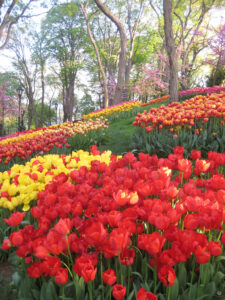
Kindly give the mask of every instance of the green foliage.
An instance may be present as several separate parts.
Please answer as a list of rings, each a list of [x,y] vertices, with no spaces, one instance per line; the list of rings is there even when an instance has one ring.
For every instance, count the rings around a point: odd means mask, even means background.
[[[74,86],[77,70],[83,66],[83,62],[84,56],[82,56],[83,49],[87,41],[87,36],[86,29],[84,26],[84,22],[83,17],[79,9],[77,1],[72,1],[74,2],[60,4],[50,10],[46,17],[42,23],[42,29],[41,34],[45,37],[44,40],[45,52],[47,52],[48,57],[55,60],[59,63],[60,68],[59,73],[57,70],[57,74],[59,74],[60,79],[66,89],[69,89],[69,86]]]
[[[96,101],[95,103],[92,99],[92,97],[86,90],[84,95],[81,99],[78,104],[79,106],[79,111],[81,115],[85,115],[91,113],[91,112],[96,110],[97,108]]]
[[[215,70],[214,68],[212,69],[210,74],[206,83],[207,83],[207,86],[211,87],[216,85],[217,86],[221,85],[225,80],[225,66],[223,66]]]
[[[145,63],[149,62],[150,57],[154,55],[155,53],[155,49],[160,47],[161,45],[161,40],[159,39],[158,32],[154,29],[148,29],[148,31],[144,34],[146,35],[141,35],[141,34],[137,36],[136,37],[134,41],[134,55],[132,60],[133,64],[138,65],[147,64]]]
[[[56,122],[56,111],[54,107],[55,106],[51,107],[49,105],[45,104],[44,103],[43,120],[44,126],[49,126],[50,124],[50,119],[51,121],[52,122]],[[41,107],[42,107],[41,103],[40,103],[36,105],[36,109],[38,122],[38,126],[40,129],[41,125]],[[34,124],[34,120],[32,124],[33,126]]]
[[[3,72],[5,73],[0,73],[0,86],[1,86],[6,83],[7,83],[5,90],[6,91],[6,95],[12,96],[16,96],[17,94],[17,89],[20,84],[19,80],[17,76],[14,72]]]
[[[104,134],[106,133],[101,130],[103,129],[99,129],[97,130],[88,132],[84,135],[78,134],[72,137],[68,138],[68,143],[70,146],[70,151],[77,151],[81,149],[88,151],[89,151],[91,146],[94,145],[96,145],[100,147],[101,149],[101,145],[104,144],[107,139],[107,136]]]
[[[146,132],[145,128],[138,128],[133,138],[133,147],[140,152],[146,152],[152,155],[156,154],[160,157],[167,157],[172,151],[174,147],[179,146],[183,146],[185,149],[185,154],[187,158],[190,154],[191,150],[201,150],[203,157],[207,157],[208,151],[214,151],[222,153],[225,151],[225,131],[224,126],[221,126],[220,120],[216,118],[210,118],[208,122],[209,123],[195,122],[195,127],[190,129],[184,127],[180,128],[177,132],[173,133],[170,132],[169,128],[164,127],[163,129],[152,130],[150,133]],[[199,134],[195,132],[199,130]]]
[[[225,292],[224,285],[224,272],[218,270],[218,259],[222,259],[225,257],[215,258],[213,257],[208,263],[199,265],[199,271],[196,271],[195,259],[192,257],[193,265],[189,265],[189,261],[177,265],[176,272],[177,277],[174,284],[170,287],[164,287],[161,282],[154,286],[154,269],[148,264],[149,254],[136,253],[136,257],[140,260],[134,267],[138,270],[129,274],[129,269],[124,266],[120,269],[120,266],[116,258],[112,259],[110,263],[111,268],[115,270],[119,279],[122,271],[124,279],[132,275],[132,281],[127,289],[126,300],[135,300],[137,292],[142,286],[148,291],[154,291],[159,299],[168,299],[187,300],[194,299],[199,300],[204,299],[208,300],[215,299],[224,299]],[[11,299],[38,300],[56,300],[61,298],[65,300],[80,299],[90,299],[88,289],[82,277],[80,277],[73,272],[74,281],[68,281],[63,287],[55,283],[54,279],[43,277],[37,280],[28,276],[25,270],[25,265],[20,266],[13,275],[13,280],[10,284],[5,286],[2,300],[6,300],[9,295],[15,296]],[[100,284],[93,287],[93,299],[108,299],[112,289]],[[97,277],[101,277],[99,267]],[[107,264],[104,258],[103,259],[103,265]],[[4,282],[1,277],[0,282]],[[223,270],[224,266],[221,269]]]

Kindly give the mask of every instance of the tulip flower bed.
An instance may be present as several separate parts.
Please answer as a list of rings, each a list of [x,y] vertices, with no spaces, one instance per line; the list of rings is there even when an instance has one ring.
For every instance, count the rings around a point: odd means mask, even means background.
[[[103,162],[107,165],[110,163],[111,152],[109,151],[105,152],[100,155],[89,155],[89,152],[81,150],[77,152],[72,152],[72,154],[67,156],[63,155],[52,155],[38,156],[30,160],[24,165],[15,164],[11,169],[0,174],[0,208],[2,207],[13,212],[14,209],[26,211],[30,209],[30,205],[37,199],[38,192],[44,190],[46,185],[50,183],[54,177],[62,173],[67,174],[71,172],[71,169],[79,169],[83,166],[89,169],[93,160]]]
[[[144,152],[148,152],[150,154],[157,154],[160,156],[166,157],[172,150],[175,145],[184,146],[188,155],[192,149],[202,150],[203,156],[207,156],[208,151],[212,150],[220,152],[225,152],[225,93],[215,94],[205,96],[197,96],[181,103],[172,103],[167,106],[162,105],[158,108],[151,108],[149,112],[145,111],[141,114],[139,113],[132,124],[141,128],[136,134],[134,138],[135,148]]]
[[[188,99],[197,95],[202,95],[207,94],[209,95],[215,93],[219,93],[223,91],[225,91],[225,86],[213,86],[215,87],[197,88],[186,90],[180,91],[178,92],[179,100],[179,101],[183,100]],[[165,96],[157,98],[154,99],[146,103],[144,103],[140,106],[148,106],[153,104],[154,103],[158,103],[163,102],[170,99],[170,95],[165,95]]]
[[[224,92],[225,90],[225,86],[212,86],[214,87],[199,88],[201,87],[188,90],[186,90],[178,92],[179,97],[181,98],[192,95],[201,95],[208,94],[208,95],[216,93]]]
[[[47,130],[55,129],[60,127],[64,127],[69,124],[67,123],[61,123],[63,124],[52,125],[48,127],[32,129],[28,129],[21,132],[19,131],[16,132],[6,136],[0,137],[0,142],[7,139],[9,141],[5,141],[2,143],[0,143],[1,144],[6,144],[7,142],[11,143],[13,141],[12,138],[18,138],[18,136],[21,136],[27,134],[33,133],[39,131],[45,132]]]
[[[104,109],[100,109],[91,113],[87,115],[83,115],[83,119],[85,120],[88,119],[97,118],[101,116],[107,117],[112,115],[115,114],[119,114],[119,115],[124,112],[127,112],[133,109],[133,108],[141,106],[141,102],[137,100],[131,100],[133,101],[128,101],[120,103],[116,105],[109,106],[109,107]]]
[[[75,123],[71,122],[65,123],[58,125],[40,129],[24,134],[20,134],[19,136],[5,139],[0,142],[0,162],[2,162],[6,165],[10,162],[15,163],[19,161],[24,160],[32,155],[35,155],[40,153],[47,153],[55,147],[60,149],[64,145],[67,147],[71,147],[68,143],[68,138],[73,136],[80,135],[85,136],[89,131],[103,130],[108,127],[108,120],[100,118],[95,120],[79,121]]]
[[[38,202],[30,210],[32,216],[30,225],[22,225],[21,221],[27,218],[26,213],[15,212],[4,221],[11,226],[17,226],[17,230],[4,240],[2,247],[6,251],[12,247],[16,248],[16,253],[23,263],[17,274],[17,287],[19,291],[20,299],[82,299],[135,299],[140,300],[145,299],[160,300],[216,299],[225,296],[224,280],[225,274],[224,258],[222,252],[225,242],[224,224],[225,218],[225,153],[208,152],[208,160],[201,159],[201,151],[191,151],[191,160],[184,159],[184,147],[176,147],[166,159],[141,153],[137,159],[132,153],[127,153],[121,158],[111,155],[109,165],[98,160],[92,161],[89,169],[83,165],[79,170],[72,168],[53,177],[52,181],[38,194]],[[100,154],[94,146],[91,153],[98,158]],[[71,162],[71,157],[64,156],[63,160]]]

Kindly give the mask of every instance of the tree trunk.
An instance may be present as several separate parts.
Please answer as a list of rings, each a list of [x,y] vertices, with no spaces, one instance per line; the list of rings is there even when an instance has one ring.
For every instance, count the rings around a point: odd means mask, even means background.
[[[65,108],[64,121],[72,121],[73,114],[74,102],[74,83],[76,75],[73,73],[69,73],[68,76],[68,81],[67,86],[65,92],[66,92],[65,97]]]
[[[34,119],[35,127],[36,128],[38,128],[38,123],[36,109],[34,105],[34,91],[33,91],[31,78],[26,74],[24,74],[26,78],[27,84],[27,88],[25,88],[26,94],[29,101],[28,118],[28,128],[30,129],[32,118]]]
[[[50,99],[49,108],[48,106],[49,114],[49,126],[51,126],[51,106],[52,102]]]
[[[125,71],[125,87],[123,97],[124,101],[128,101],[129,99],[129,86],[130,74],[132,67],[132,57],[129,57],[128,60]]]
[[[169,102],[179,101],[178,100],[178,71],[177,60],[175,43],[173,34],[172,23],[172,1],[170,0],[163,0],[163,4],[164,24],[164,28],[166,44],[166,49],[169,61],[170,68],[169,89],[170,98]]]
[[[33,96],[31,99],[31,96],[28,96],[29,101],[28,110],[28,129],[32,128],[31,127],[32,119],[34,119],[35,127],[36,128],[38,128],[38,124],[37,117],[36,109],[34,105],[34,101]]]
[[[91,31],[89,22],[88,17],[86,11],[89,1],[88,0],[85,6],[85,8],[82,4],[80,0],[79,1],[81,7],[86,21],[87,29],[90,39],[94,47],[96,54],[100,71],[103,79],[104,98],[104,108],[107,108],[109,104],[108,88],[108,84],[106,74],[105,74],[101,59],[98,48]]]
[[[99,0],[94,0],[97,5],[102,12],[116,25],[120,34],[121,44],[121,48],[119,60],[119,66],[117,82],[115,93],[113,101],[113,104],[117,104],[121,102],[122,94],[124,83],[125,76],[126,62],[126,57],[127,39],[124,27],[120,20],[114,15],[110,12],[108,8]]]
[[[5,131],[4,128],[4,108],[2,104],[1,107],[2,105],[1,113],[0,128],[0,136],[4,136]]]
[[[40,123],[40,127],[43,127],[44,111],[44,106],[45,90],[45,83],[44,72],[44,68],[45,67],[41,66],[41,86],[42,90],[41,105],[41,110]]]

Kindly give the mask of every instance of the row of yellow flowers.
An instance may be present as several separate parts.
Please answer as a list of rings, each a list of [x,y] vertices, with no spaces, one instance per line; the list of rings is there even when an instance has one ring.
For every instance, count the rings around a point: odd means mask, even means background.
[[[64,156],[66,155],[52,155],[38,156],[32,159],[24,165],[15,164],[11,169],[0,174],[0,207],[3,207],[12,211],[17,207],[21,205],[23,206],[23,210],[26,211],[30,209],[30,202],[36,200],[39,192],[45,189],[45,186],[52,181],[53,177],[62,174],[68,174],[75,169],[79,170],[83,166],[89,169],[91,166],[91,162],[97,160],[106,164],[109,165],[111,158],[111,151],[108,151],[94,155],[86,151],[80,150],[77,152],[72,152],[72,155]]]
[[[129,111],[136,107],[137,107],[141,106],[141,102],[138,100],[133,100],[131,101],[123,102],[116,105],[110,106],[107,108],[102,109],[98,110],[86,115],[82,115],[84,120],[88,119],[97,118],[101,116],[109,116],[115,113],[119,113]]]

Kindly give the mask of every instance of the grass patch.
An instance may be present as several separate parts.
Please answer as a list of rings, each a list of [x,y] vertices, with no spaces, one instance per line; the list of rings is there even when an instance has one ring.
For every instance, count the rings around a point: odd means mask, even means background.
[[[106,136],[105,143],[100,146],[99,145],[99,150],[102,151],[107,150],[111,150],[113,154],[117,154],[116,155],[120,154],[124,152],[128,152],[132,150],[132,137],[136,130],[136,129],[133,125],[132,127],[132,123],[134,120],[134,116],[129,118],[115,121],[111,123],[110,124],[108,129],[106,132]]]
[[[145,110],[148,111],[153,107],[158,107],[163,104],[166,105],[168,104],[168,100],[162,103],[156,103],[146,107],[143,107],[135,108],[135,113],[134,115],[129,112],[127,113],[129,117],[125,118],[125,116],[121,119],[114,118],[116,119],[109,121],[110,122],[108,130],[107,129],[105,133],[106,135],[104,142],[98,147],[100,151],[109,150],[111,150],[113,154],[119,155],[125,152],[129,152],[135,149],[135,145],[132,141],[133,134],[134,135],[138,129],[137,127],[132,125],[134,121],[134,119],[138,112],[141,113]]]

